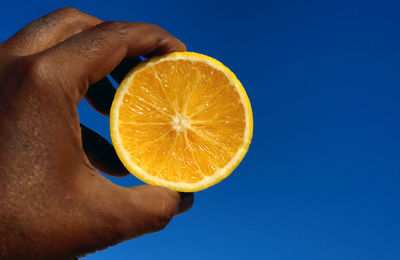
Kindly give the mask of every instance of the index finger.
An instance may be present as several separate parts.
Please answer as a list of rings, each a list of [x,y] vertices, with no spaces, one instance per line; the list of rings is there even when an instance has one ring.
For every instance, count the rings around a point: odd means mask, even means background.
[[[59,77],[65,78],[64,82],[68,82],[67,87],[72,99],[78,104],[86,92],[89,85],[103,78],[108,74],[126,57],[132,57],[160,55],[176,51],[185,51],[186,47],[183,43],[161,28],[155,25],[135,22],[105,22],[98,25],[71,37],[65,41],[39,54],[41,62],[52,65],[58,70],[53,73],[60,73]]]

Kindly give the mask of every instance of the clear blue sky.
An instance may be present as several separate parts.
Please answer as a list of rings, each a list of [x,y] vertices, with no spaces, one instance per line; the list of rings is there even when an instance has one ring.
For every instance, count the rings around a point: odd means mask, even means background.
[[[0,41],[4,40],[29,21],[60,7],[72,6],[105,20],[123,20],[148,22],[160,25],[185,42],[189,50],[207,54],[220,60],[234,71],[245,87],[252,103],[255,125],[253,141],[248,154],[231,176],[221,183],[207,190],[197,193],[192,210],[174,219],[165,230],[89,255],[85,259],[264,259],[275,260],[400,259],[400,6],[399,1],[251,1],[209,1],[24,1],[2,1],[0,12]],[[109,139],[108,118],[97,114],[83,101],[79,107],[81,121]],[[124,179],[111,179],[124,186],[136,185],[140,182],[130,175]]]

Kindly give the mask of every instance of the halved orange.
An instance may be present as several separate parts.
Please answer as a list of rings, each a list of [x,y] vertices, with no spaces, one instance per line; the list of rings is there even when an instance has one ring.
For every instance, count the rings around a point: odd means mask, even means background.
[[[139,179],[152,185],[163,186],[178,191],[190,192],[202,190],[219,182],[230,174],[243,158],[247,151],[252,137],[253,123],[252,112],[249,100],[243,87],[234,74],[226,67],[215,59],[201,54],[189,52],[177,52],[150,59],[133,68],[118,88],[111,109],[110,127],[112,141],[119,157],[127,169]]]

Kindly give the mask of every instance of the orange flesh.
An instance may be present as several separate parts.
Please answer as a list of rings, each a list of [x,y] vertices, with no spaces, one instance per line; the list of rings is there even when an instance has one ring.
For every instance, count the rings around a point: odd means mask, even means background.
[[[245,127],[245,112],[238,93],[235,88],[224,73],[203,62],[191,61],[180,59],[159,62],[154,65],[146,67],[135,75],[127,92],[124,96],[119,112],[119,131],[124,149],[129,153],[133,162],[149,174],[168,181],[177,182],[195,183],[203,180],[205,176],[211,176],[219,169],[229,163],[243,143]]]

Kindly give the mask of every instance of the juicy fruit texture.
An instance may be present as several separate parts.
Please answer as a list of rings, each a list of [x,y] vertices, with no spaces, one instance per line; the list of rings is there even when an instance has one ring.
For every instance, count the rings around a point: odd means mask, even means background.
[[[164,186],[179,191],[199,191],[217,183],[231,173],[245,155],[251,140],[253,123],[250,103],[242,86],[231,71],[214,59],[201,54],[186,52],[177,52],[148,60],[133,69],[126,77],[118,89],[111,110],[111,137],[117,153],[127,169],[140,179],[152,185]]]

